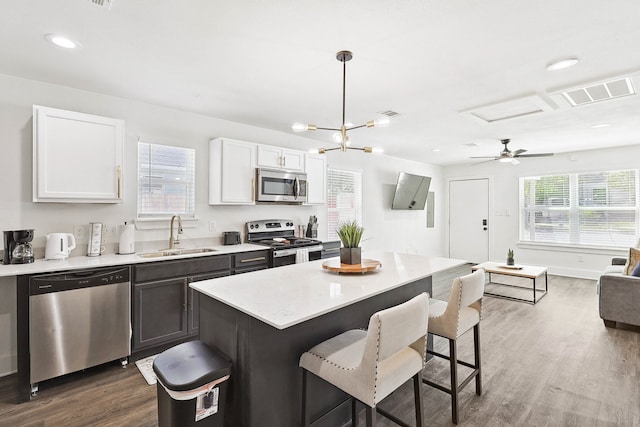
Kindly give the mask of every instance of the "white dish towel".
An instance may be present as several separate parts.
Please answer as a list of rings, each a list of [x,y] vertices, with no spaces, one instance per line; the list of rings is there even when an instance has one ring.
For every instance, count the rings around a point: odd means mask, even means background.
[[[296,264],[301,263],[305,263],[309,261],[309,252],[307,248],[301,248],[296,250]]]

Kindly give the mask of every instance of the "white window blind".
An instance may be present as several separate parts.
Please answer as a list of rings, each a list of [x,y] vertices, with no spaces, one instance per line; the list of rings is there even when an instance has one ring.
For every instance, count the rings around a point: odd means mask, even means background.
[[[362,173],[360,172],[328,168],[327,185],[328,236],[329,240],[339,240],[336,230],[341,223],[348,220],[355,220],[362,224]]]
[[[520,204],[521,208],[520,229],[520,241],[592,246],[617,247],[629,247],[637,242],[639,213],[638,202],[638,169],[630,170],[604,171],[536,177],[520,177]]]
[[[154,218],[165,217],[177,214],[187,218],[195,216],[195,150],[186,148],[161,145],[138,141],[138,189],[137,212],[138,218]]]

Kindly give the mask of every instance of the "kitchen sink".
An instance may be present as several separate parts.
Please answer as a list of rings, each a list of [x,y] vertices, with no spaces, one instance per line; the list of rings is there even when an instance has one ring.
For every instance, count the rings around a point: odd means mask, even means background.
[[[165,249],[157,251],[139,254],[140,257],[145,258],[152,258],[172,256],[181,255],[196,254],[214,252],[216,251],[216,249],[206,248],[196,248],[192,249]]]

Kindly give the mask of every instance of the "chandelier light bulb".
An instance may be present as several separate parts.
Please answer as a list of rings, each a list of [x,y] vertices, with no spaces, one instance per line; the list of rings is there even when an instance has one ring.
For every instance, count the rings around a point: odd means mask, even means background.
[[[332,140],[337,144],[341,144],[342,142],[342,137],[340,132],[335,132],[332,136]]]
[[[308,129],[308,125],[300,123],[294,123],[292,126],[292,130],[295,132],[300,132],[307,131]]]
[[[374,125],[378,127],[385,127],[389,125],[390,123],[390,118],[387,116],[381,116],[374,120]]]

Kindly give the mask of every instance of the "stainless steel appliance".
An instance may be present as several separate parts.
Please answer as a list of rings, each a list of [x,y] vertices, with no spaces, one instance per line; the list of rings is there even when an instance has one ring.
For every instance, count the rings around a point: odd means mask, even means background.
[[[130,353],[131,327],[130,268],[127,266],[108,268],[73,271],[65,273],[32,276],[29,281],[29,358],[31,392],[33,396],[38,391],[38,382],[119,359],[124,366]]]
[[[306,173],[281,170],[277,170],[258,168],[256,170],[256,201],[261,202],[305,203],[307,200],[307,177]]]
[[[231,231],[229,232],[223,232],[223,244],[226,245],[233,245],[240,244],[241,242],[240,232],[236,231]]]
[[[34,262],[34,256],[31,242],[34,236],[34,229],[25,229],[23,230],[4,231],[4,249],[3,264],[24,264]]]
[[[319,240],[304,238],[295,238],[295,232],[296,228],[294,224],[293,220],[280,219],[264,220],[253,221],[246,223],[247,242],[268,246],[272,249],[268,267],[275,267],[292,264],[300,261],[301,253],[308,253],[308,260],[311,261],[320,259],[322,248],[322,244]],[[304,251],[299,251],[299,249],[304,249]]]

